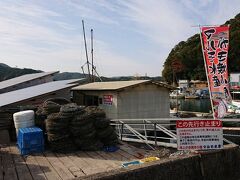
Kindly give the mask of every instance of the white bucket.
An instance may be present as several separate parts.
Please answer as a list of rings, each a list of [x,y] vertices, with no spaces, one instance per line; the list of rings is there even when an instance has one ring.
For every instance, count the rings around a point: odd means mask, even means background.
[[[34,126],[34,111],[32,110],[28,110],[24,111],[21,111],[13,114],[14,126],[15,124],[16,131],[17,136],[18,134],[18,129],[21,128],[30,127]]]

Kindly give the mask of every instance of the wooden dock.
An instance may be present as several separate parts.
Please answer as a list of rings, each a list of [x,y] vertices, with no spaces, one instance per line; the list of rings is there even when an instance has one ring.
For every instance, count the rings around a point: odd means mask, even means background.
[[[122,163],[139,159],[143,158],[148,152],[125,143],[120,145],[120,149],[115,152],[93,151],[75,151],[77,152],[62,154],[64,153],[54,153],[48,150],[42,153],[37,153],[32,155],[26,156],[21,156],[15,144],[4,145],[0,145],[0,180],[31,180],[29,179],[38,180],[47,179],[51,180],[58,179],[63,180],[67,179],[80,178],[85,176],[107,171],[121,168]]]

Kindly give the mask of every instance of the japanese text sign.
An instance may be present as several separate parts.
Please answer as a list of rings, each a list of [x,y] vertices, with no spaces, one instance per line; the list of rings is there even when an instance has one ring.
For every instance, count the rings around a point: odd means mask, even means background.
[[[214,118],[220,118],[225,115],[227,111],[226,104],[231,101],[231,97],[229,89],[228,77],[227,60],[228,56],[229,40],[229,26],[223,26],[221,27],[201,27],[202,43],[202,47],[205,59],[206,68],[209,84],[210,93],[212,101],[214,113]]]
[[[176,122],[177,134],[177,144],[178,150],[203,150],[218,149],[222,149],[223,147],[223,139],[222,122],[219,120],[179,120]]]
[[[113,103],[113,95],[103,95],[103,104],[106,105],[112,105]]]

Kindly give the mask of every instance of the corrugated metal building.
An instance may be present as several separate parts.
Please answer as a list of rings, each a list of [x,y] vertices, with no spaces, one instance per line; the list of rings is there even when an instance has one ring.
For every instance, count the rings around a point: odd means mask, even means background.
[[[3,81],[0,82],[0,94],[25,88],[41,84],[53,81],[53,76],[59,71],[56,71],[52,72],[46,72],[30,74],[23,75],[15,78],[10,79]]]
[[[117,118],[121,119],[124,118],[128,119],[137,118],[164,118],[169,117],[169,107],[170,109],[169,92],[172,87],[166,84],[154,82],[147,80],[136,80],[134,81],[125,81],[103,82],[98,82],[82,85],[72,88],[73,94],[73,101],[80,105],[97,105],[104,109],[108,117],[116,119]]]

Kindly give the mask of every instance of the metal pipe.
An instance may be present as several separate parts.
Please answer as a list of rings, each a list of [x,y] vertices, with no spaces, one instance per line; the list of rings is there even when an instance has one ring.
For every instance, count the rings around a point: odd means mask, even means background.
[[[92,57],[91,55],[92,61],[92,79],[91,79],[93,83],[95,81],[94,74],[93,75],[94,70],[94,66],[93,61],[94,57],[93,56],[93,29],[91,29],[91,53]]]
[[[89,65],[88,55],[87,48],[86,38],[85,33],[84,21],[82,20],[83,33],[84,37],[85,50],[87,63],[88,72],[89,80],[91,80],[90,70]]]
[[[157,140],[156,127],[156,123],[154,123],[154,131],[155,143],[156,148],[157,146]]]
[[[122,141],[123,133],[124,123],[121,123],[121,139]]]

